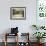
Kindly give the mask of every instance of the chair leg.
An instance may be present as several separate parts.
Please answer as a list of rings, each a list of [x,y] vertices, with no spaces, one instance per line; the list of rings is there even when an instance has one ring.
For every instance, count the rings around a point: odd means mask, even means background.
[[[5,46],[7,46],[7,42],[5,41],[4,45],[5,43]]]

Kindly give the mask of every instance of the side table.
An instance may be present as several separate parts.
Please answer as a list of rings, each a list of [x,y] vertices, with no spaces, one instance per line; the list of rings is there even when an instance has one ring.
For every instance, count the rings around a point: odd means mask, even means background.
[[[9,37],[11,36],[16,36],[17,37],[17,41],[15,46],[18,46],[18,34],[19,33],[15,34],[6,33],[5,36],[5,46],[7,46],[7,38],[11,38]],[[7,37],[7,36],[8,36],[8,37]]]

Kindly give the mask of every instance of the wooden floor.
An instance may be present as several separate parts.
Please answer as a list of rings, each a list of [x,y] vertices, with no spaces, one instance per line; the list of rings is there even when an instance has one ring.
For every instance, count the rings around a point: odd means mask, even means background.
[[[15,43],[10,42],[10,44],[9,42],[7,46],[15,46]],[[30,46],[37,46],[37,43],[32,42],[31,44],[30,42]],[[4,45],[3,41],[2,44],[0,41],[0,46],[4,46]],[[42,44],[44,45],[40,45],[42,46],[46,46],[46,43]],[[24,44],[24,46],[25,46],[25,45]]]

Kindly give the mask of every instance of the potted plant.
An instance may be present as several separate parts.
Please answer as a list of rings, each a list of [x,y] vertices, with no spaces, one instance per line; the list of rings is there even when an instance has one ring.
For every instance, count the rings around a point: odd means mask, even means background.
[[[45,34],[46,34],[45,32],[36,32],[33,34],[37,39],[38,43],[40,43],[40,41],[43,37],[46,38],[43,36],[46,36]]]

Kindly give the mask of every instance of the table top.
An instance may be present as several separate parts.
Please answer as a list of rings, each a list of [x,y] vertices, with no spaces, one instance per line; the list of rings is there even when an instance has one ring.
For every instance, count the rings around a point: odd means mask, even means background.
[[[17,33],[14,34],[8,33],[7,32],[6,36],[17,36]]]

